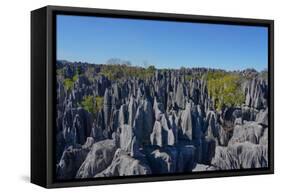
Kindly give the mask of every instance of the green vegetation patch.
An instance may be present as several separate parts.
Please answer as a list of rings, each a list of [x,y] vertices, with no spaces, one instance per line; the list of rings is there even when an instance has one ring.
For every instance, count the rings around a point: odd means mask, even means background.
[[[185,75],[184,77],[186,81],[197,80],[195,79],[199,80],[204,76],[197,74],[195,75]]]
[[[109,78],[107,79],[114,80],[119,80],[123,78],[131,77],[135,77],[140,79],[144,79],[152,77],[156,69],[154,66],[150,66],[147,68],[136,67],[132,66],[124,65],[105,65],[103,66],[102,66],[100,74],[105,76]]]
[[[241,83],[241,78],[242,77],[237,74],[224,72],[209,72],[207,75],[207,82],[208,92],[209,96],[213,99],[214,105],[217,110],[221,110],[224,106],[239,106],[243,104],[245,100],[245,96],[242,90]]]
[[[64,88],[68,91],[73,89],[75,81],[78,79],[78,74],[74,75],[76,76],[72,76],[74,77],[70,79],[71,78],[68,78],[64,79],[63,84],[64,84]]]
[[[98,112],[102,109],[103,103],[103,97],[96,96],[96,97],[91,95],[89,96],[84,97],[83,101],[81,103],[82,107],[89,112],[90,112],[95,115],[97,115]]]
[[[75,75],[71,78],[65,78],[63,82],[64,88],[68,91],[73,89],[74,85],[74,83],[78,80],[80,73],[79,71],[76,71]]]

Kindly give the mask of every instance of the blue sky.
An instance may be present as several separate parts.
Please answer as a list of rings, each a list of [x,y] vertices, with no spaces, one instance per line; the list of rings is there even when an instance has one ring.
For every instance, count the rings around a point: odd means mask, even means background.
[[[104,18],[98,17],[57,15],[57,59],[62,59],[70,61],[79,61],[93,63],[105,63],[111,58],[118,58],[131,61],[132,65],[138,65],[143,66],[145,60],[148,64],[152,64],[159,68],[201,67],[219,68],[229,70],[241,70],[247,68],[254,68],[259,71],[267,68],[268,47],[267,38],[267,27],[261,27],[214,24],[190,23],[128,19]]]

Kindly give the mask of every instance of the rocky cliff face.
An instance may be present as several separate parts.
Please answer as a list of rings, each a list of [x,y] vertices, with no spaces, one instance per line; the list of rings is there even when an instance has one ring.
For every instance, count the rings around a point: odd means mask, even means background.
[[[101,71],[103,65],[78,64],[66,63],[61,64],[58,60],[57,90],[56,147],[57,178],[64,179],[153,174],[229,169],[268,167],[268,84],[266,79],[261,78],[258,74],[244,80],[241,86],[245,97],[245,102],[238,106],[227,106],[220,110],[215,109],[213,99],[209,96],[207,81],[202,76],[212,70],[204,69],[166,70],[155,70],[150,76],[144,77],[128,75],[120,78],[113,78]],[[186,75],[197,75],[189,80]],[[79,67],[79,74],[75,73]]]

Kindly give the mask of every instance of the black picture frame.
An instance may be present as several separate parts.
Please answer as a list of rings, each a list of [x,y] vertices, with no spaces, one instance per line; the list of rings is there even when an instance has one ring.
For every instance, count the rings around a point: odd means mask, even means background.
[[[128,183],[175,180],[204,178],[223,177],[249,175],[270,174],[274,174],[274,20],[269,20],[206,16],[177,14],[116,10],[87,8],[52,6],[47,6],[31,12],[31,182],[38,185],[48,188],[96,185]],[[197,172],[189,174],[173,174],[157,176],[135,176],[106,178],[65,181],[60,181],[56,180],[54,175],[55,169],[54,157],[55,139],[54,135],[56,108],[55,100],[56,98],[55,86],[56,42],[56,22],[55,18],[56,14],[71,15],[80,15],[110,17],[173,21],[220,24],[228,24],[252,26],[264,26],[268,28],[268,49],[269,97],[269,148],[268,152],[269,160],[269,168],[219,171]]]

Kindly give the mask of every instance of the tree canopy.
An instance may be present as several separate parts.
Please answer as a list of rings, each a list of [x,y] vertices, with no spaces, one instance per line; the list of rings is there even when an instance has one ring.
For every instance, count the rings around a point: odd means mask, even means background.
[[[89,96],[84,97],[84,98],[81,103],[82,107],[89,112],[90,112],[95,115],[97,115],[98,112],[102,109],[103,103],[103,97],[89,95]]]
[[[214,105],[217,110],[221,110],[224,106],[240,106],[245,100],[245,96],[242,90],[241,83],[241,79],[239,75],[237,74],[230,73],[224,72],[209,72],[207,75],[207,83],[208,93],[214,103]]]

